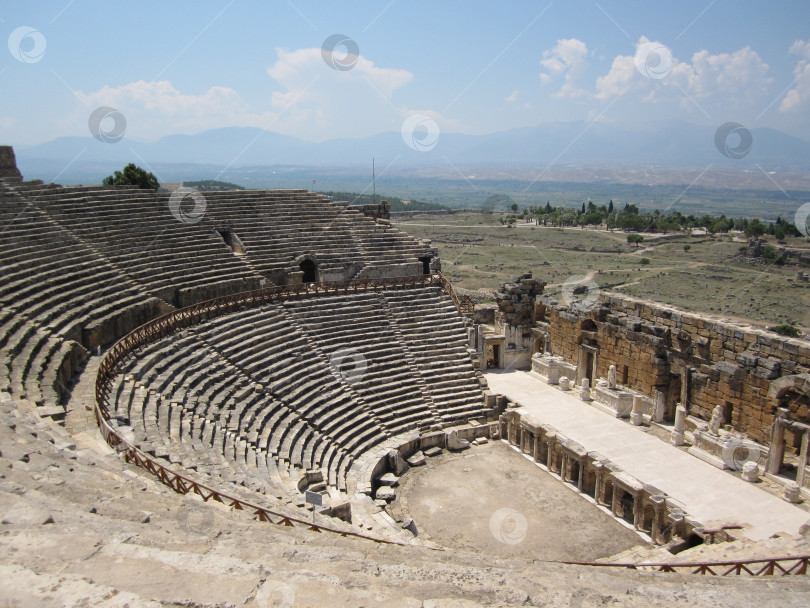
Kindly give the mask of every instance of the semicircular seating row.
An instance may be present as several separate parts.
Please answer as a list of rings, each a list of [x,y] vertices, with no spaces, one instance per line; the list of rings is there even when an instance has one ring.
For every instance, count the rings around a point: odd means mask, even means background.
[[[281,497],[297,492],[295,482],[303,472],[320,469],[331,487],[346,491],[346,474],[354,460],[387,438],[414,429],[437,428],[493,414],[485,407],[481,381],[467,350],[465,325],[448,296],[438,286],[287,300],[205,321],[144,348],[126,362],[116,379],[113,393],[115,420],[131,429],[133,441],[147,452],[203,474],[208,479],[217,479]]]
[[[302,251],[314,251],[327,267],[354,263],[359,267],[406,260],[415,265],[426,247],[399,231],[304,190],[223,192],[205,193],[209,208],[202,222],[188,225],[176,220],[169,211],[168,196],[131,188],[75,187],[0,179],[0,388],[36,404],[41,415],[61,419],[73,374],[84,365],[91,349],[106,345],[148,320],[181,305],[259,287],[261,279],[272,271],[288,267]],[[222,224],[237,228],[248,253],[236,256],[214,229]]]

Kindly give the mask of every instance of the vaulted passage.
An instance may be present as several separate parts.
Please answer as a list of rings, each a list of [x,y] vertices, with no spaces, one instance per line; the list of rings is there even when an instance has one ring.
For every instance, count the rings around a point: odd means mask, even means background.
[[[217,232],[228,247],[232,250],[234,254],[241,255],[245,254],[246,250],[243,244],[237,235],[229,229],[217,229]]]
[[[318,269],[316,264],[311,260],[307,259],[300,262],[300,268],[303,273],[302,281],[305,283],[312,283],[318,281]]]

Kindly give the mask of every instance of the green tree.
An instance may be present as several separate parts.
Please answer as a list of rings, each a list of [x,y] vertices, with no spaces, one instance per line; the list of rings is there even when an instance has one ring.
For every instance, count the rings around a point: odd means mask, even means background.
[[[104,178],[102,184],[106,186],[132,185],[145,189],[150,189],[156,191],[159,187],[159,182],[152,172],[148,172],[132,163],[130,163],[124,167],[123,171],[115,171],[113,175]]]
[[[637,249],[639,247],[640,243],[644,241],[644,237],[639,234],[630,234],[626,236],[628,244],[635,244]]]
[[[765,232],[765,227],[758,219],[754,219],[746,225],[745,232],[746,236],[751,237],[757,237],[762,236]]]
[[[518,205],[517,203],[513,203],[511,206],[511,208],[513,212],[517,212],[518,210]]]

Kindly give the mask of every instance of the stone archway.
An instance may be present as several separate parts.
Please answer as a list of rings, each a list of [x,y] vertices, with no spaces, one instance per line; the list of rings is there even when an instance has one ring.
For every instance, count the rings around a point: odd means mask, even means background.
[[[302,274],[302,283],[314,283],[319,281],[319,275],[318,266],[315,260],[309,257],[302,259],[299,263],[299,267]]]
[[[769,392],[769,399],[775,404],[776,416],[771,431],[771,437],[766,472],[772,475],[777,475],[788,469],[788,476],[792,478],[794,466],[796,482],[800,487],[810,485],[810,472],[808,472],[808,452],[810,452],[810,374],[798,374],[779,378],[772,383]],[[790,460],[790,466],[786,467],[786,454]]]

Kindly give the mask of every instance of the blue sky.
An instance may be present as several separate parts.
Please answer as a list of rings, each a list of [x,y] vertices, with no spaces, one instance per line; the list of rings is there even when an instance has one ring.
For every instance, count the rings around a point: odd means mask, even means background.
[[[68,135],[89,136],[88,118],[99,105],[115,108],[126,118],[126,137],[151,142],[162,136],[228,126],[253,126],[314,141],[398,131],[411,115],[425,116],[443,132],[485,133],[558,121],[610,121],[642,126],[668,119],[715,125],[735,120],[749,128],[773,127],[810,140],[810,3],[802,0],[768,3],[743,0],[705,0],[670,3],[602,0],[491,3],[384,0],[376,2],[226,1],[116,3],[66,0],[55,2],[0,1],[0,37],[10,43],[0,48],[0,143],[24,147]],[[350,69],[335,69],[327,64],[320,47],[334,34],[343,34],[359,52],[345,57],[346,45],[330,56]]]

